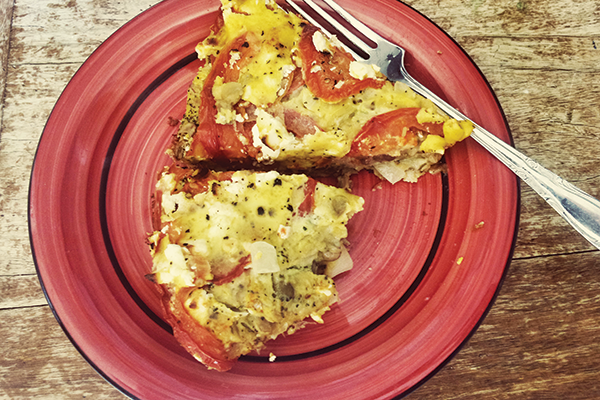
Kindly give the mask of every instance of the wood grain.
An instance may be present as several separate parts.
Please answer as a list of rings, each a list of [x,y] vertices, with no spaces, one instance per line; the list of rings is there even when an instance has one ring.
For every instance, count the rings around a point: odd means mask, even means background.
[[[5,86],[8,66],[9,40],[12,22],[13,0],[1,0],[0,3],[0,98],[3,98],[3,90]]]
[[[0,336],[5,340],[0,352],[0,399],[120,399],[125,398],[90,367],[61,330],[46,303],[35,273],[27,229],[27,197],[29,177],[38,141],[51,109],[76,70],[107,37],[142,11],[155,4],[157,0],[14,0],[0,0],[0,91],[1,95],[0,156],[0,311]],[[520,228],[512,264],[495,305],[473,337],[447,365],[408,397],[417,399],[600,399],[600,254],[565,223],[549,206],[527,187],[522,187]],[[502,105],[518,149],[595,196],[600,197],[600,165],[596,162],[600,146],[600,81],[600,4],[595,0],[498,0],[409,0],[405,2],[420,11],[451,35],[470,55],[487,78]]]
[[[520,260],[515,260],[495,305],[477,332],[455,359],[425,385],[415,391],[414,397],[420,399],[536,399],[586,399],[597,398],[600,392],[600,366],[598,338],[600,334],[598,319],[600,312],[600,278],[594,269],[600,264],[600,255],[596,252],[573,257],[564,255]]]
[[[126,398],[99,376],[84,360],[64,334],[47,306],[39,306],[0,310],[0,318],[3,322],[0,326],[0,334],[5,343],[0,350],[0,399],[80,399],[84,398],[97,399],[121,399]],[[43,329],[31,329],[35,326],[47,328]]]

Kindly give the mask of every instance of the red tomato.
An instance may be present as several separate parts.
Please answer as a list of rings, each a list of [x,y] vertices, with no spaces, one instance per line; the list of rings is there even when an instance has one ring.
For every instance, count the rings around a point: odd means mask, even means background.
[[[350,76],[349,69],[350,64],[354,59],[351,54],[341,48],[335,47],[330,52],[321,52],[316,49],[313,40],[313,35],[318,29],[311,25],[306,25],[302,33],[299,45],[302,61],[302,70],[305,82],[308,88],[313,94],[322,99],[329,102],[336,102],[355,94],[369,87],[375,88],[379,88],[383,86],[384,80],[369,78],[360,80]]]
[[[240,139],[240,135],[245,136],[251,144],[250,126],[239,122],[229,125],[217,124],[215,120],[217,113],[216,103],[211,91],[217,77],[221,77],[225,83],[235,81],[239,78],[239,72],[242,67],[250,62],[258,47],[258,39],[252,34],[245,33],[233,41],[219,52],[218,56],[210,62],[213,66],[205,81],[201,95],[201,103],[199,108],[198,125],[190,151],[187,155],[198,157],[202,159],[240,160],[248,157],[248,146],[244,145]],[[238,53],[240,57],[235,63],[230,62],[233,53]]]
[[[299,205],[298,210],[300,216],[304,216],[312,210],[314,206],[314,195],[317,183],[316,179],[310,178],[307,179],[309,180],[305,183],[304,190],[305,197],[302,203]]]
[[[173,334],[180,344],[192,355],[208,367],[222,372],[230,370],[236,362],[236,359],[229,359],[225,348],[221,341],[211,332],[197,323],[188,313],[184,306],[184,303],[189,293],[196,288],[184,288],[179,290],[174,296],[170,296],[167,287],[157,285],[162,295],[162,302],[165,313],[166,321],[173,329]]]
[[[378,155],[385,155],[390,154],[406,146],[416,146],[418,143],[418,131],[443,136],[443,123],[430,123],[420,124],[417,120],[416,116],[420,109],[418,108],[402,108],[378,115],[369,120],[362,128],[352,143],[351,149],[347,156],[354,157],[370,157]]]

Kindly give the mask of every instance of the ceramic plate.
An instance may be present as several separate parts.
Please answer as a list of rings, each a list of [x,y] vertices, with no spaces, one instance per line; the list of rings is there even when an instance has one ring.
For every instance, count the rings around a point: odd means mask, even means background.
[[[144,237],[151,229],[150,199],[157,172],[169,160],[163,153],[177,128],[170,122],[183,116],[187,88],[198,68],[193,46],[207,35],[220,4],[213,0],[166,0],[137,17],[102,44],[74,76],[54,108],[41,139],[32,172],[29,209],[32,246],[39,276],[53,312],[73,344],[98,372],[127,396],[146,399],[209,398],[308,398],[349,399],[390,398],[408,393],[443,366],[474,332],[493,302],[509,263],[516,234],[519,199],[518,183],[515,177],[470,139],[454,147],[447,155],[448,174],[427,175],[416,184],[384,184],[367,172],[353,177],[354,192],[366,198],[366,207],[349,224],[350,251],[356,267],[337,279],[341,302],[325,315],[325,325],[314,324],[292,336],[275,340],[264,353],[244,356],[229,373],[210,372],[180,348],[161,316],[158,296],[144,276],[152,267]],[[457,44],[429,20],[400,2],[347,0],[340,3],[386,37],[408,49],[408,70],[420,81],[504,140],[511,140],[501,108],[482,74]],[[267,360],[270,351],[278,357],[274,363]]]

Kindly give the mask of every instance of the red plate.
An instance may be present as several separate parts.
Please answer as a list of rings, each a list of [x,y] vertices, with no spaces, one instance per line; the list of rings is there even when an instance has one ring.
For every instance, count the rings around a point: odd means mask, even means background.
[[[32,174],[29,211],[32,246],[40,279],[56,318],[79,351],[101,375],[128,396],[147,399],[256,397],[260,398],[387,398],[407,394],[443,366],[472,334],[492,304],[511,258],[517,227],[519,197],[518,180],[470,139],[454,147],[447,156],[448,175],[426,176],[416,184],[382,184],[368,172],[353,178],[355,192],[365,197],[366,209],[352,220],[349,229],[355,268],[337,279],[341,302],[325,315],[325,325],[312,325],[292,336],[275,340],[263,354],[243,357],[230,373],[209,372],[180,347],[159,315],[159,298],[143,275],[151,270],[151,260],[144,240],[151,227],[150,198],[158,170],[169,160],[163,153],[176,128],[167,123],[182,116],[186,89],[198,68],[193,46],[207,35],[220,3],[213,0],[167,0],[135,18],[99,47],[72,79],[54,109],[41,139]],[[425,17],[400,2],[347,0],[340,3],[380,33],[408,49],[408,69],[414,76],[502,139],[511,140],[501,108],[482,74],[457,44]],[[274,364],[267,360],[271,351],[278,356]]]

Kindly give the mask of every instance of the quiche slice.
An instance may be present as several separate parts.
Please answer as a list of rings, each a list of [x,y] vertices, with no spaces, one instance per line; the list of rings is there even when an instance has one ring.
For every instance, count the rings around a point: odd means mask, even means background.
[[[170,151],[177,160],[223,169],[257,168],[343,175],[367,168],[393,183],[402,180],[412,182],[427,171],[437,172],[445,150],[469,135],[472,130],[471,122],[453,120],[442,114],[432,102],[418,95],[405,85],[388,81],[376,66],[355,61],[334,36],[330,38],[300,17],[284,10],[271,0],[222,0],[221,12],[208,37],[195,47],[202,64],[188,91],[187,107]]]
[[[148,237],[154,266],[150,277],[161,290],[166,318],[179,342],[196,358],[210,368],[222,371],[229,370],[240,356],[264,347],[265,342],[283,334],[290,334],[307,324],[307,320],[322,323],[322,316],[338,298],[332,276],[351,267],[352,262],[344,245],[347,234],[346,222],[356,213],[362,210],[363,199],[343,189],[326,185],[304,175],[283,175],[276,172],[216,172],[175,165],[164,169],[156,187],[155,231]]]

